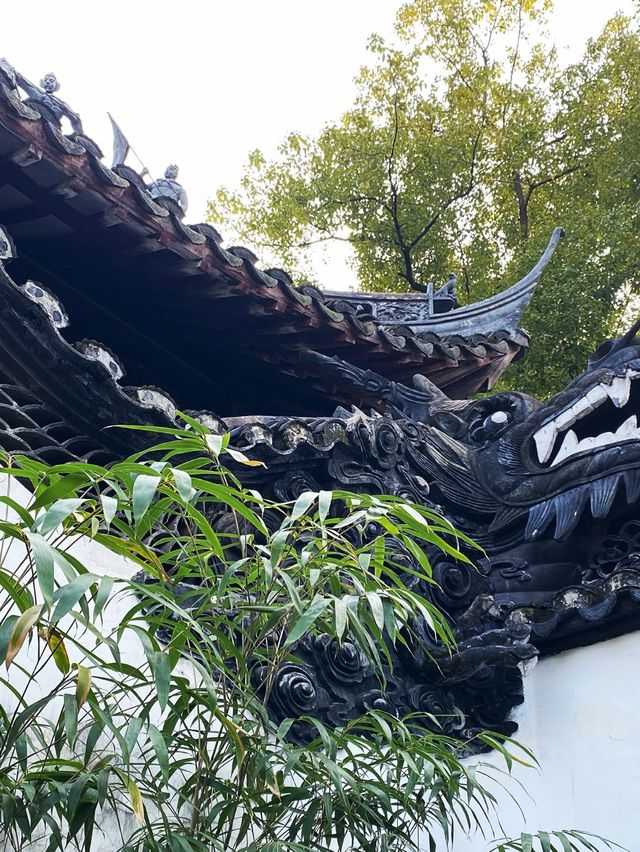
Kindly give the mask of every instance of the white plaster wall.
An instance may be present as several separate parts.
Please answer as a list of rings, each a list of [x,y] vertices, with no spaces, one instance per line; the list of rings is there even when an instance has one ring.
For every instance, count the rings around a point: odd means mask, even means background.
[[[599,834],[617,842],[634,852],[640,852],[640,635],[635,633],[539,661],[525,680],[525,702],[515,716],[520,726],[516,738],[534,752],[540,764],[540,771],[517,767],[507,785],[525,811],[525,821],[506,794],[499,795],[503,827],[508,836],[517,836],[520,831],[574,828]],[[491,846],[479,835],[469,840],[459,839],[454,852],[483,852]]]
[[[112,553],[102,546],[88,539],[79,539],[69,551],[80,560],[89,571],[99,576],[109,575],[115,578],[128,579],[139,570],[136,565]],[[121,846],[121,834],[115,816],[107,815],[101,821],[103,831],[95,831],[91,852],[111,852]],[[119,623],[133,602],[122,596],[118,596],[104,608],[100,629],[107,636]],[[54,664],[50,662],[42,671],[35,684],[31,684],[26,698],[32,701],[49,692],[59,681],[60,675]],[[132,632],[128,630],[121,647],[123,659],[133,666],[144,663],[144,651]],[[28,505],[31,495],[17,480],[0,475],[0,493],[10,495],[15,501],[24,506]],[[25,551],[19,542],[11,540],[9,548],[3,547],[2,564],[6,570],[16,569],[23,557]],[[35,661],[35,646],[31,644],[23,647],[16,658],[16,662],[28,669],[30,660]],[[14,688],[22,688],[26,681],[18,666],[12,666],[8,672],[3,672]],[[0,703],[10,713],[16,706],[16,699],[7,689],[0,693]],[[126,834],[136,829],[135,819],[129,811],[120,815],[120,822]],[[15,514],[2,503],[0,507],[0,519],[15,520]],[[0,837],[0,852],[10,852],[13,848],[7,839]],[[28,848],[35,852],[41,852],[46,846],[46,841],[36,842]],[[80,661],[71,644],[68,648],[71,661]],[[0,595],[6,594],[0,588]],[[67,626],[68,620],[61,623]]]
[[[535,753],[540,763],[540,770],[515,767],[512,778],[501,778],[508,792],[495,791],[500,803],[499,810],[504,834],[513,836],[524,830],[575,828],[600,834],[618,842],[633,852],[640,852],[640,738],[638,731],[640,716],[640,632],[540,661],[525,678],[525,702],[515,715],[520,727],[516,738]],[[94,542],[79,541],[73,552],[94,574],[130,577],[137,568]],[[479,834],[469,839],[459,837],[454,844],[454,852],[484,852],[492,845]],[[114,831],[113,837],[96,835],[92,852],[113,851],[119,833]],[[15,479],[11,484],[11,496],[26,505],[29,493]],[[111,607],[105,614],[106,623],[116,624],[125,601]],[[133,644],[125,651],[129,662],[144,658],[140,647]],[[524,819],[508,793],[513,794],[524,811]],[[7,489],[7,477],[0,477],[0,492]],[[20,555],[14,550],[5,565]],[[8,696],[0,696],[4,704]]]

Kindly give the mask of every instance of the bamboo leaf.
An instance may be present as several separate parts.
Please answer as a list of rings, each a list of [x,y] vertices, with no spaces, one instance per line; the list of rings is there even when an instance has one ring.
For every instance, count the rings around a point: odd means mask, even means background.
[[[132,505],[134,518],[137,524],[139,523],[148,510],[153,500],[161,480],[159,475],[140,474],[136,477],[133,488],[132,499]]]
[[[42,535],[46,535],[56,529],[69,515],[78,510],[84,501],[83,499],[75,498],[68,498],[58,500],[41,516],[36,520],[35,527]]]
[[[5,660],[10,639],[14,629],[15,624],[19,617],[17,614],[12,614],[5,619],[0,626],[0,663]]]
[[[46,604],[50,606],[53,600],[54,586],[54,568],[56,552],[54,548],[38,533],[28,531],[24,531],[27,537],[31,547],[35,564],[40,590]]]
[[[297,498],[289,516],[292,521],[296,520],[305,514],[318,497],[317,493],[310,491],[304,492]]]
[[[0,568],[0,584],[18,607],[21,612],[25,612],[29,608],[34,605],[33,597],[30,591],[27,587],[22,585],[11,575]]]
[[[145,814],[144,802],[139,788],[133,779],[128,778],[126,784],[130,795],[132,810],[135,817],[140,824],[144,824],[144,812]]]
[[[27,637],[34,626],[38,622],[45,605],[34,605],[24,612],[17,620],[14,626],[9,642],[5,660],[5,665],[8,670],[15,657],[22,647]]]
[[[230,447],[227,447],[226,452],[235,461],[243,465],[251,467],[267,467],[262,461],[250,459],[243,453]]]
[[[382,632],[385,623],[384,610],[382,600],[379,594],[375,592],[366,592],[366,597],[376,625]]]
[[[101,578],[97,593],[95,599],[94,604],[93,621],[97,622],[106,604],[110,597],[114,584],[114,578],[106,575]]]
[[[342,598],[336,598],[334,602],[335,614],[335,624],[336,636],[339,642],[343,637],[346,629],[347,619],[347,610],[345,602]]]
[[[215,716],[229,733],[234,744],[237,754],[238,764],[242,761],[246,752],[246,748],[241,735],[243,733],[238,725],[233,720],[216,708],[214,710]]]
[[[196,493],[196,491],[193,487],[190,475],[185,471],[178,468],[172,468],[172,472],[175,484],[179,495],[184,502],[188,503]]]
[[[539,832],[539,836],[541,847],[542,852],[551,852],[551,844],[549,834],[546,832],[543,831]]]
[[[36,498],[30,508],[35,513],[47,506],[51,506],[56,500],[69,498],[75,500],[78,487],[86,483],[87,477],[84,471],[77,469],[83,466],[79,464],[74,464],[71,469],[67,469],[66,475],[58,477],[55,473],[57,467],[45,468],[47,476],[36,490]],[[66,466],[56,466],[61,469]]]
[[[169,758],[167,746],[164,738],[161,733],[155,725],[149,723],[148,733],[155,752],[156,758],[161,771],[162,776],[165,782],[169,780]]]
[[[168,655],[162,651],[156,651],[154,657],[154,669],[158,703],[161,711],[164,711],[168,702],[170,686],[170,663]]]
[[[50,650],[54,661],[57,667],[63,674],[67,674],[70,669],[70,661],[62,635],[54,628],[49,628],[42,631],[45,640]]]
[[[101,579],[92,574],[87,573],[76,577],[73,581],[59,589],[54,596],[55,607],[50,620],[53,625],[70,612],[91,586],[97,583]]]
[[[100,499],[105,523],[108,529],[116,514],[117,513],[118,503],[117,499],[109,495],[101,494]]]
[[[78,706],[75,697],[69,694],[65,694],[63,701],[63,709],[64,727],[69,744],[72,748],[77,737],[78,714]]]
[[[563,852],[573,852],[573,846],[569,839],[563,831],[559,831],[557,832],[553,832],[554,836],[559,840],[563,850]]]
[[[77,707],[80,708],[86,701],[90,693],[92,680],[91,671],[86,667],[82,665],[78,665],[77,669],[76,686],[76,691],[75,695]]]
[[[0,495],[0,504],[4,504],[14,511],[24,526],[28,528],[32,526],[34,520],[32,515],[28,510],[15,500],[7,495]]]
[[[271,547],[270,558],[270,564],[273,569],[279,564],[290,534],[290,530],[285,527],[282,527],[273,534],[270,543]]]
[[[322,521],[326,520],[331,504],[333,495],[331,491],[320,490],[318,497],[318,515],[320,520]]]
[[[307,632],[322,614],[330,602],[327,598],[316,596],[313,600],[308,609],[299,617],[288,634],[285,644],[285,646],[289,646],[299,640],[302,635]]]
[[[205,439],[207,446],[214,456],[218,457],[223,449],[223,441],[225,436],[222,436],[210,433],[205,436]]]
[[[124,737],[127,749],[127,755],[131,756],[136,746],[144,720],[139,715],[131,718],[126,728],[126,732]]]

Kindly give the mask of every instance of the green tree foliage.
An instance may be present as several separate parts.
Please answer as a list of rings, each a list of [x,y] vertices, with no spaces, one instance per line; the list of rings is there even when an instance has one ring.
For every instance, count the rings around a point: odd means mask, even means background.
[[[542,397],[559,388],[583,368],[587,355],[616,328],[629,295],[638,291],[636,249],[640,168],[639,19],[615,15],[577,63],[563,68],[543,27],[549,4],[536,0],[415,0],[399,9],[393,45],[374,35],[368,43],[373,59],[358,75],[354,107],[312,139],[293,133],[283,141],[277,159],[268,162],[258,150],[251,155],[239,190],[219,189],[210,206],[210,217],[255,245],[269,248],[282,264],[307,277],[310,247],[339,239],[350,244],[362,289],[381,291],[424,290],[428,282],[443,283],[452,272],[459,276],[462,301],[473,301],[501,290],[534,264],[554,227],[562,224],[568,237],[546,274],[525,320],[534,340],[529,358],[510,373],[509,382]]]
[[[25,507],[4,491],[0,498],[0,820],[4,849],[86,850],[105,826],[115,852],[323,852],[346,849],[373,852],[415,851],[418,838],[433,851],[454,834],[495,821],[491,767],[466,765],[460,758],[459,744],[443,735],[373,709],[341,729],[327,729],[315,718],[285,719],[279,725],[264,711],[264,694],[277,688],[278,673],[296,660],[296,643],[302,634],[321,634],[334,642],[357,641],[378,673],[388,642],[412,642],[413,613],[422,610],[440,641],[450,648],[452,640],[445,616],[404,584],[386,541],[454,547],[457,539],[450,527],[433,513],[395,498],[307,492],[290,504],[267,503],[256,492],[244,490],[217,459],[226,449],[239,462],[251,463],[191,419],[187,429],[166,431],[166,441],[147,456],[135,456],[107,469],[92,464],[70,463],[51,467],[20,457],[4,470],[28,484],[33,495]],[[495,842],[493,850],[592,851],[614,847],[585,833],[566,831]],[[143,568],[143,575],[129,580],[92,573],[78,557],[77,544],[87,538]],[[526,749],[486,733],[478,737],[501,752],[507,765],[532,758]],[[375,519],[383,531],[372,545],[359,547],[357,531]],[[302,725],[318,734],[302,747],[288,736],[293,725]],[[227,514],[230,523],[210,526],[211,512]],[[423,557],[421,572],[430,581],[429,563]]]

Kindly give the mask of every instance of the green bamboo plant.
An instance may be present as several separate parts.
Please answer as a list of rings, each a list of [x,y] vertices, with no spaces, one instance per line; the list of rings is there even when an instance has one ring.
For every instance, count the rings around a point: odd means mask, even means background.
[[[445,521],[426,509],[399,499],[336,492],[304,493],[293,503],[276,503],[244,488],[219,460],[226,453],[238,464],[255,464],[186,415],[183,428],[165,430],[165,442],[108,468],[77,462],[50,467],[25,457],[6,457],[3,473],[27,485],[30,499],[18,501],[8,487],[0,497],[0,816],[5,849],[92,850],[104,843],[121,852],[224,850],[239,852],[445,849],[457,834],[479,829],[488,837],[496,820],[496,770],[462,761],[457,741],[375,710],[337,730],[313,718],[274,721],[264,707],[276,671],[294,658],[297,639],[306,634],[325,634],[337,642],[354,639],[381,676],[390,643],[411,643],[413,614],[420,611],[443,646],[454,647],[448,620],[430,602],[405,585],[386,541],[391,536],[416,556],[423,581],[432,582],[423,544],[437,545],[458,556],[459,537]],[[494,850],[594,850],[613,846],[585,833],[565,831],[494,842]],[[500,752],[508,771],[514,762],[536,763],[526,748],[488,732],[480,738]],[[374,519],[383,532],[374,542],[362,545],[355,533]],[[86,542],[103,553],[101,574],[89,570]],[[303,744],[291,736],[292,726],[302,722],[316,734]],[[215,525],[211,519],[222,514],[228,523]]]

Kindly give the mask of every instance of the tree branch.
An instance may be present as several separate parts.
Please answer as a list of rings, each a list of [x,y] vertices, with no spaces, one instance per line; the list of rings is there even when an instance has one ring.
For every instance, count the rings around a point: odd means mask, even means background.
[[[522,241],[527,241],[529,234],[528,203],[531,192],[525,193],[523,189],[521,176],[518,171],[513,171],[513,185],[518,204],[518,213],[520,228],[520,236]]]
[[[387,174],[391,198],[391,205],[389,211],[395,235],[395,241],[401,253],[404,270],[402,274],[411,289],[421,292],[426,292],[427,288],[416,281],[411,254],[412,246],[406,243],[399,217],[398,206],[398,188],[394,172],[394,162],[399,132],[398,98],[397,89],[394,95],[394,122],[392,142],[387,163]]]
[[[530,186],[529,195],[530,196],[534,190],[542,186],[556,181],[578,170],[580,166],[576,165],[574,166],[568,167],[556,174],[531,184]]]
[[[482,134],[483,127],[481,127],[474,140],[472,147],[469,178],[467,183],[445,201],[431,219],[421,230],[411,242],[408,248],[413,249],[427,234],[435,225],[444,213],[457,201],[462,199],[470,194],[475,185],[475,171],[477,163],[477,157],[479,145]]]
[[[547,177],[537,181],[529,181],[526,193],[523,187],[521,174],[517,171],[513,171],[513,187],[517,199],[521,241],[527,241],[529,234],[529,222],[528,205],[534,191],[540,187],[554,182],[576,171],[580,166],[576,165],[564,169],[558,173]]]

